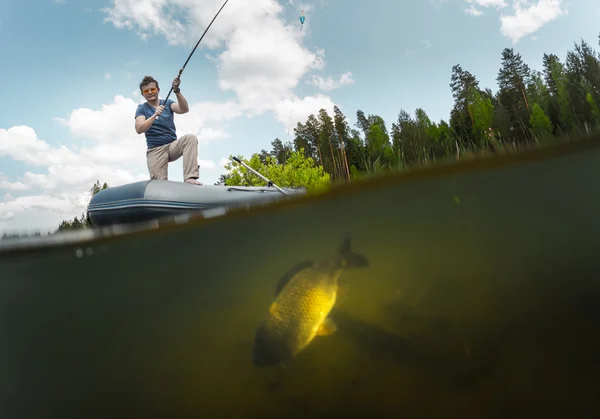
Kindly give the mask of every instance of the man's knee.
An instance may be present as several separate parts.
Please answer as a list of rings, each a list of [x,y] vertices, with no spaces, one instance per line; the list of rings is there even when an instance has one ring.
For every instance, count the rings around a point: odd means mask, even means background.
[[[198,143],[198,137],[193,134],[187,134],[183,136],[183,141],[187,144],[193,145],[197,145]]]

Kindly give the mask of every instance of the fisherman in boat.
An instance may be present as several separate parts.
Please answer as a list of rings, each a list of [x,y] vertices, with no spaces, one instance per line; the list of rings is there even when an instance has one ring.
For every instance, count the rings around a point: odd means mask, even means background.
[[[185,182],[197,185],[203,185],[198,181],[199,175],[198,152],[198,138],[192,134],[186,134],[178,139],[174,122],[174,114],[186,114],[189,110],[188,103],[179,89],[180,81],[179,77],[175,78],[172,84],[173,90],[177,98],[177,103],[169,98],[165,106],[164,100],[159,100],[159,94],[160,90],[158,81],[150,76],[146,76],[139,85],[141,93],[146,100],[143,104],[138,105],[135,115],[135,129],[138,134],[145,133],[147,148],[146,156],[149,173],[152,180],[168,180],[168,164],[183,156],[183,176]]]

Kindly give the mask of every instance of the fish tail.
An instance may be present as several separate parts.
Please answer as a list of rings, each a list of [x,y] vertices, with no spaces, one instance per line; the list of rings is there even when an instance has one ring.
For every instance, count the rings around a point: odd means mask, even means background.
[[[342,258],[343,267],[348,268],[365,267],[369,266],[369,262],[366,257],[358,253],[352,252],[351,245],[351,239],[348,235],[343,240],[338,250]]]
[[[262,368],[276,365],[282,360],[276,346],[277,342],[274,342],[269,334],[267,329],[263,323],[261,323],[255,335],[253,353],[253,362],[256,367]]]

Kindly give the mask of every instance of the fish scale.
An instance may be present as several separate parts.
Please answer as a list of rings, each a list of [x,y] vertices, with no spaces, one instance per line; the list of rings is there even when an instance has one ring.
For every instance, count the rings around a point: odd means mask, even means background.
[[[282,292],[277,300],[271,305],[270,314],[266,320],[267,326],[274,337],[278,336],[286,340],[285,344],[294,356],[301,351],[314,337],[318,329],[335,303],[336,297],[335,287],[309,277],[293,278],[288,285]]]
[[[255,335],[253,352],[254,366],[263,367],[280,364],[284,365],[305,348],[318,335],[327,335],[332,333],[338,328],[328,316],[336,301],[339,278],[344,270],[348,268],[369,266],[369,262],[365,257],[351,251],[350,238],[345,238],[336,253],[317,262],[309,261],[300,262],[293,267],[280,279],[276,291],[276,298],[264,315]]]

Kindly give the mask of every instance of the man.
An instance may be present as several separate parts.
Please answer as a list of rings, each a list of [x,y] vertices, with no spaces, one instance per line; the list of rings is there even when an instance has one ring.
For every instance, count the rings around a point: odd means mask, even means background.
[[[197,185],[203,185],[197,180],[199,176],[198,153],[198,138],[192,134],[186,134],[178,139],[174,122],[174,114],[186,114],[189,110],[188,104],[179,88],[180,80],[177,76],[172,83],[173,91],[177,98],[177,103],[169,99],[165,105],[164,100],[159,100],[159,83],[152,77],[146,75],[139,86],[142,94],[147,102],[138,105],[135,115],[135,129],[138,134],[145,133],[147,145],[147,165],[151,179],[168,179],[168,163],[176,160],[183,156],[183,171],[185,182]]]

